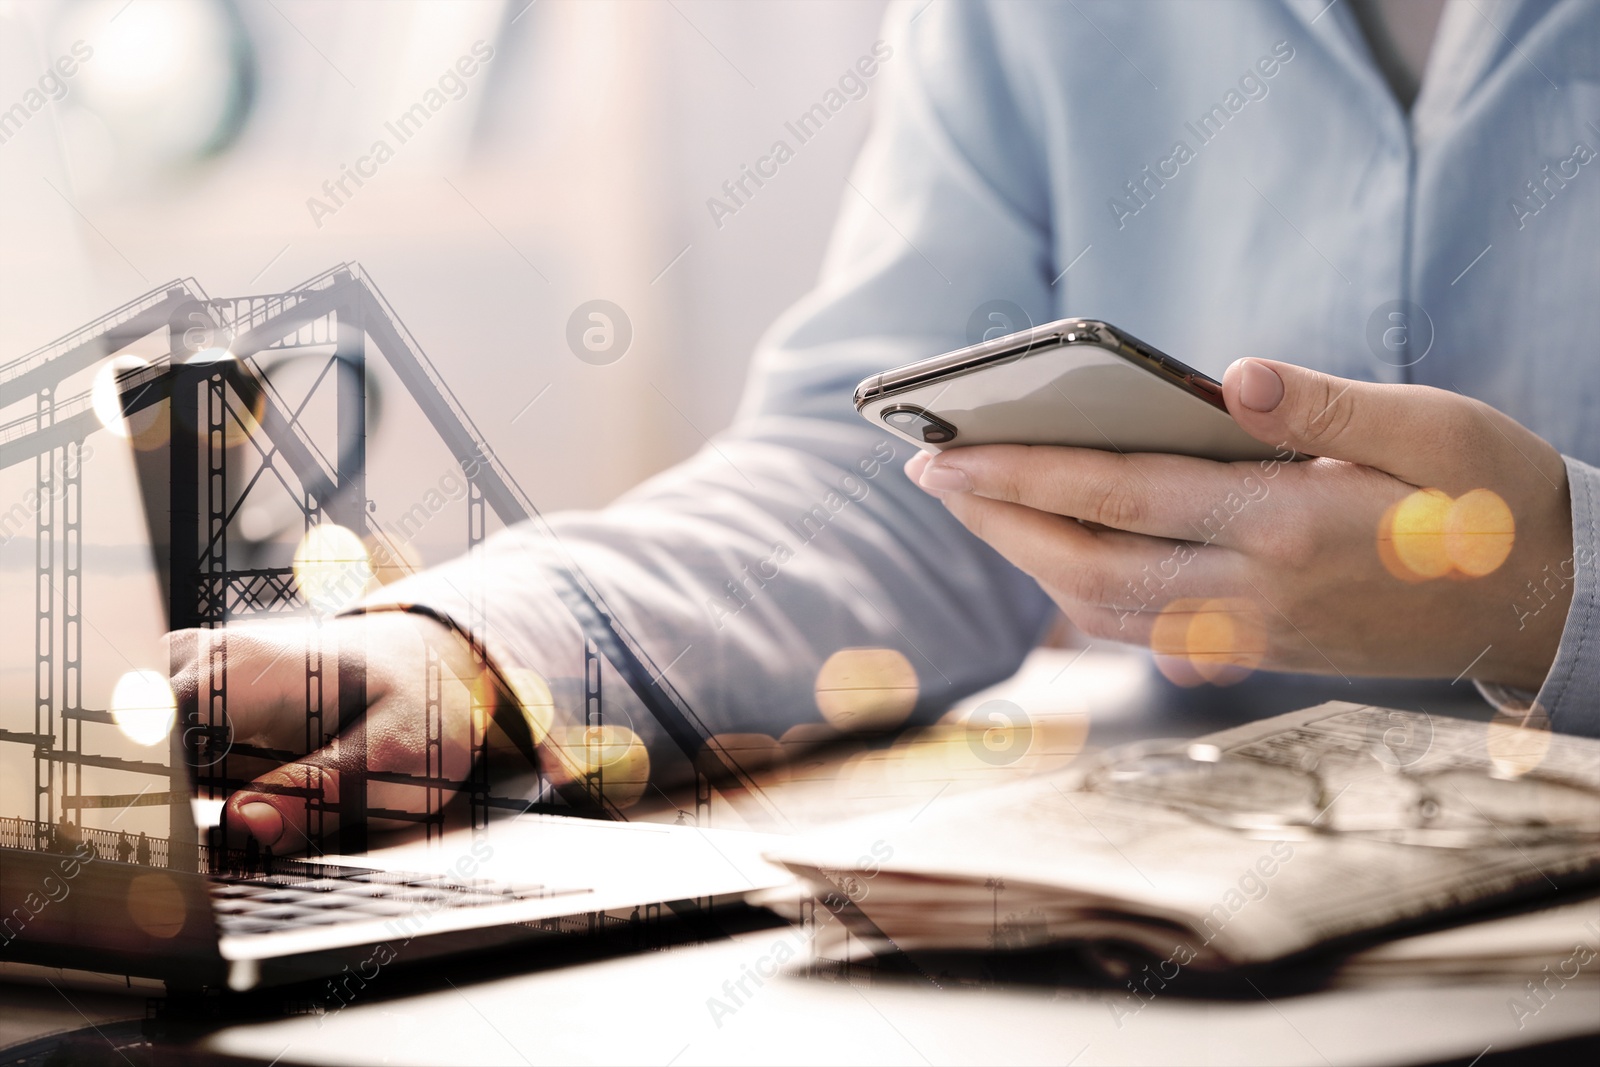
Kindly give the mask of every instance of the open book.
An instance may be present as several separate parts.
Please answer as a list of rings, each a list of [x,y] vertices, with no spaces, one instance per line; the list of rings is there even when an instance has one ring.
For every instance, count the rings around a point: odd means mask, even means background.
[[[1333,942],[1352,940],[1506,902],[1582,890],[1600,880],[1600,743],[1513,724],[1476,722],[1342,703],[1330,703],[1197,739],[1111,754],[1063,774],[933,803],[924,810],[862,820],[796,840],[771,856],[808,880],[837,920],[819,929],[817,952],[835,958],[871,953],[1022,949],[1065,944],[1125,951],[1205,972],[1272,962]]]

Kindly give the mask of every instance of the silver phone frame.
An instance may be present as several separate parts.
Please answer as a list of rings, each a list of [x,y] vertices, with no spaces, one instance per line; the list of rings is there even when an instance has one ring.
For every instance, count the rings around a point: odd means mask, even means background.
[[[857,413],[874,401],[888,399],[921,386],[954,379],[978,370],[1018,360],[1041,350],[1077,344],[1091,345],[1112,353],[1228,413],[1219,382],[1104,321],[1074,317],[1052,322],[872,375],[858,384],[853,395]]]

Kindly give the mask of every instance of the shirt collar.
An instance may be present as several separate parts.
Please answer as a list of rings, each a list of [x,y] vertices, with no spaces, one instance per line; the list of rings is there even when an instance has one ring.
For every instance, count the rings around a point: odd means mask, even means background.
[[[1516,43],[1549,4],[1546,0],[1450,0],[1443,11],[1418,96],[1409,115],[1415,141],[1425,141],[1459,108],[1488,74],[1509,56],[1519,62],[1528,62]],[[1406,118],[1377,65],[1354,16],[1345,0],[1287,0],[1288,7],[1304,24],[1309,34],[1371,95],[1380,98],[1401,123]]]

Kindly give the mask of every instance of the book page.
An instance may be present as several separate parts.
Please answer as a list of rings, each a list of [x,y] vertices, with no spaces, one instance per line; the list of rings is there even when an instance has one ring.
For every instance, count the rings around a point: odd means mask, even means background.
[[[1600,742],[1520,729],[1502,737],[1488,724],[1340,703],[1330,703],[1202,738],[1188,749],[1231,769],[1201,796],[1196,810],[1102,789],[1087,768],[930,805],[922,812],[860,821],[785,847],[773,857],[828,883],[901,948],[940,946],[978,949],[1083,939],[1090,924],[1104,937],[1107,917],[1120,921],[1128,940],[1147,945],[1152,933],[1182,943],[1197,963],[1219,966],[1273,960],[1320,944],[1505,897],[1575,888],[1600,866],[1600,836],[1529,832],[1544,817],[1600,827]],[[1311,825],[1273,824],[1272,814],[1293,801]],[[1236,776],[1242,763],[1261,774]]]

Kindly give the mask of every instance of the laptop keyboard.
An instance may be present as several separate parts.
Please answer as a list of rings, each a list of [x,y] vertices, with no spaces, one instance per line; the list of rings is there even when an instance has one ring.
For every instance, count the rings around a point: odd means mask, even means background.
[[[226,935],[254,934],[361,921],[392,919],[411,915],[427,916],[445,909],[456,910],[585,893],[586,889],[548,887],[541,885],[508,885],[481,879],[453,879],[443,875],[387,871],[302,863],[298,871],[246,877],[215,875],[211,877],[211,895],[219,933]]]

